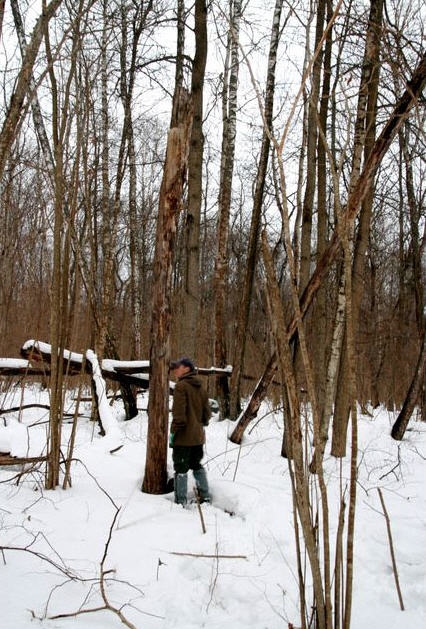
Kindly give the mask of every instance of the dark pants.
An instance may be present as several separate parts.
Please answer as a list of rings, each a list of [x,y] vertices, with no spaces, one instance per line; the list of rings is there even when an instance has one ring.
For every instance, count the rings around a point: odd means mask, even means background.
[[[172,455],[175,474],[186,474],[190,469],[196,471],[202,468],[201,461],[203,457],[203,445],[199,445],[195,446],[174,446]]]

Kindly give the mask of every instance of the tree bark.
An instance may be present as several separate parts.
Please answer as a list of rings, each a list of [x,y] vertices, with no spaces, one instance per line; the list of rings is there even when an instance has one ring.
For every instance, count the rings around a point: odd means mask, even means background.
[[[302,210],[301,240],[299,282],[299,291],[302,293],[309,279],[312,257],[312,222],[314,198],[316,187],[317,146],[318,130],[318,104],[320,92],[320,84],[322,60],[322,53],[317,53],[312,67],[311,84],[311,90],[308,99],[306,158],[306,184]],[[316,7],[316,28],[314,49],[317,50],[323,37],[326,0],[319,0]]]
[[[188,206],[185,219],[185,246],[186,250],[184,276],[183,313],[181,319],[181,334],[178,342],[180,354],[188,355],[196,359],[200,302],[200,230],[202,195],[202,179],[204,142],[203,129],[203,98],[204,80],[207,55],[207,11],[206,0],[195,0],[195,54],[193,62],[191,88],[191,93],[194,111],[188,161]]]
[[[99,290],[99,304],[94,305],[97,309],[96,320],[95,352],[100,360],[104,359],[108,334],[111,327],[111,314],[113,299],[113,287],[114,257],[116,233],[117,208],[111,194],[110,171],[110,117],[108,99],[108,47],[109,29],[108,2],[103,0],[102,5],[103,19],[100,51],[101,59],[100,83],[101,87],[101,123],[100,127],[101,141],[101,179],[102,183],[101,196],[101,216],[102,220],[101,239],[102,252],[101,265],[101,280]],[[118,165],[116,190],[120,190],[120,183],[122,176]],[[99,278],[95,276],[94,292],[99,283]],[[123,152],[121,143],[120,150],[121,159]]]
[[[329,226],[332,221],[331,210],[328,198],[329,177],[327,163],[327,147],[326,142],[330,103],[331,64],[333,26],[327,29],[323,60],[323,81],[321,89],[321,94],[318,124],[319,128],[317,152],[317,243],[315,261],[319,260],[327,245],[329,236]],[[328,308],[329,284],[326,280],[320,288],[317,294],[313,318],[313,336],[316,340],[314,345],[313,360],[316,382],[316,391],[319,413],[321,423],[324,419],[324,409],[327,392],[327,357],[331,334],[328,323],[331,317]],[[332,23],[333,10],[331,0],[327,0],[327,23]],[[336,161],[336,156],[331,152],[331,161]]]
[[[193,113],[190,95],[182,88],[177,87],[174,97],[172,117],[168,138],[163,177],[160,192],[154,263],[154,278],[152,311],[148,416],[149,420],[146,462],[142,490],[147,493],[156,494],[165,493],[167,485],[167,445],[169,406],[169,374],[170,352],[171,298],[173,258],[178,215],[182,208],[182,197],[186,172]]]
[[[252,420],[256,417],[261,404],[274,377],[277,370],[277,357],[275,352],[271,357],[263,374],[251,396],[250,400],[244,411],[239,418],[237,423],[230,437],[230,441],[237,444],[241,444],[242,438],[247,427]]]

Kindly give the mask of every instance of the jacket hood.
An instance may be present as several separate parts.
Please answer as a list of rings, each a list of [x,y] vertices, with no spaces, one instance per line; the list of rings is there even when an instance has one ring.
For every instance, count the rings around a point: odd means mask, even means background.
[[[189,372],[181,377],[179,380],[180,381],[184,380],[193,386],[197,388],[201,386],[201,383],[195,372]]]

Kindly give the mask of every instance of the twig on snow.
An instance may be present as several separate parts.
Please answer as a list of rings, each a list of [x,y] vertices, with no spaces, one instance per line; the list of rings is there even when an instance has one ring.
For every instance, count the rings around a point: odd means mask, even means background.
[[[213,554],[195,553],[187,552],[169,551],[169,554],[180,556],[185,556],[197,558],[220,559],[247,559],[247,555],[239,555],[219,554],[217,553]]]
[[[105,570],[105,563],[107,558],[109,546],[111,541],[113,529],[120,510],[121,509],[117,508],[109,530],[108,537],[104,547],[104,551],[100,565],[99,586],[102,599],[104,604],[92,608],[82,609],[75,612],[60,614],[48,617],[50,620],[71,617],[75,617],[82,614],[93,613],[107,610],[117,615],[120,620],[123,624],[131,629],[137,629],[135,625],[129,620],[125,616],[122,612],[122,607],[119,608],[111,604],[106,594],[105,585],[105,577],[114,570]]]
[[[399,480],[398,476],[395,472],[396,469],[401,467],[400,452],[400,447],[398,444],[398,460],[397,462],[392,469],[388,472],[379,477],[379,480],[382,480],[387,476],[392,473],[394,473],[397,480]]]
[[[206,530],[205,523],[203,513],[201,508],[201,504],[200,495],[198,490],[195,486],[194,488],[194,492],[196,499],[197,507],[200,518],[202,529],[203,534],[207,533],[206,532]]]
[[[401,592],[398,573],[395,556],[392,536],[390,524],[390,520],[385,504],[382,492],[380,488],[378,488],[378,491],[382,507],[386,522],[388,536],[391,556],[393,572],[395,580],[396,587],[401,610],[404,611],[404,605]]]

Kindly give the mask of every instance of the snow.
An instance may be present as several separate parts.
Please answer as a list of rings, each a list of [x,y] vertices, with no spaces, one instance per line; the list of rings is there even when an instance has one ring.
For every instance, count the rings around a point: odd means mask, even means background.
[[[124,440],[124,436],[122,432],[112,408],[109,403],[107,398],[106,383],[102,376],[101,370],[97,356],[92,350],[87,350],[86,355],[87,359],[90,363],[92,368],[92,379],[96,392],[99,416],[106,436],[101,441],[107,451],[112,452],[122,447]]]
[[[139,361],[135,360],[122,361],[124,360],[104,359],[101,362],[102,369],[112,372],[119,368],[122,371],[131,370],[134,372],[140,371],[146,373],[149,369],[149,360],[143,360]],[[34,349],[44,354],[48,355],[52,353],[52,348],[50,344],[38,340],[30,339],[25,342],[22,346],[23,351],[30,351]],[[29,361],[17,359],[4,358],[0,358],[0,366],[9,367],[16,367],[29,366]],[[74,352],[64,348],[63,353],[63,358],[81,364],[83,360],[83,354]],[[97,355],[90,349],[86,351],[86,358]],[[148,377],[145,373],[143,377]]]
[[[196,505],[185,509],[173,503],[173,495],[148,495],[141,492],[147,436],[146,393],[138,398],[139,415],[126,422],[119,401],[109,408],[120,430],[124,446],[111,455],[90,416],[90,403],[82,402],[77,430],[71,489],[44,490],[44,466],[21,476],[22,466],[0,467],[0,546],[7,547],[0,556],[0,589],[2,593],[1,629],[67,628],[112,629],[125,626],[116,612],[104,610],[53,619],[48,618],[103,606],[99,585],[100,566],[104,556],[105,594],[111,606],[122,613],[127,625],[143,629],[247,629],[281,629],[291,623],[299,627],[297,572],[290,481],[287,462],[280,456],[282,433],[281,415],[265,404],[245,436],[241,449],[227,439],[235,424],[213,420],[208,428],[205,461],[212,493],[212,505],[201,505],[206,528],[204,535]],[[395,442],[389,435],[395,416],[382,409],[359,417],[359,469],[355,539],[355,561],[352,629],[406,629],[424,629],[426,617],[426,490],[425,485],[426,425],[413,419],[403,441]],[[48,410],[30,407],[19,413],[5,413],[0,433],[0,445],[6,433],[16,449],[35,456],[45,453]],[[334,543],[339,485],[347,486],[348,462],[326,457],[326,477],[331,513],[331,538]],[[48,392],[35,387],[9,389],[1,395],[3,408],[32,403],[48,404]],[[396,590],[386,526],[378,489],[382,491],[389,518],[405,611],[401,611]],[[63,423],[64,453],[72,424]],[[66,401],[67,412],[73,408],[75,395],[71,391]]]
[[[142,372],[144,371],[148,371],[149,367],[149,361],[147,360],[140,361],[132,360],[126,361],[120,360],[106,359],[102,359],[102,368],[109,371],[113,371],[117,368],[121,368],[121,370],[130,369],[134,370],[139,368]]]
[[[23,350],[27,350],[36,349],[45,354],[51,354],[51,345],[47,343],[38,340],[30,339],[25,342],[22,347]],[[63,357],[67,360],[69,360],[81,363],[83,359],[83,355],[80,353],[72,352],[64,348],[63,353]]]
[[[0,369],[26,369],[30,367],[30,362],[24,359],[10,358],[0,358]]]

